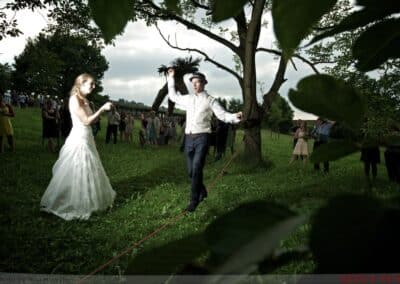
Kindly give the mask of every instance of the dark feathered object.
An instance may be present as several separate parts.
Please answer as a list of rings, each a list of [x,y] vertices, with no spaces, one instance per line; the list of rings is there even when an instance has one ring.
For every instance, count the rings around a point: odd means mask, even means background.
[[[182,58],[178,58],[171,62],[169,66],[163,65],[161,65],[158,69],[158,73],[161,75],[165,75],[167,74],[167,70],[172,67],[175,69],[175,75],[176,77],[180,77],[186,74],[197,72],[198,70],[199,63],[201,62],[201,58],[199,58],[193,59],[191,55],[190,57]]]

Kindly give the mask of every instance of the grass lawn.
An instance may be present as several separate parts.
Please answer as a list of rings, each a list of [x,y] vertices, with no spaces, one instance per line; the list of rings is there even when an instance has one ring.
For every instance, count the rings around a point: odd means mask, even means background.
[[[105,118],[102,119],[102,129],[96,139],[102,161],[117,196],[114,206],[109,212],[95,214],[87,221],[66,221],[39,211],[40,200],[51,178],[51,168],[59,155],[49,153],[41,140],[41,120],[39,108],[17,110],[13,121],[16,143],[16,153],[6,152],[0,155],[0,189],[1,254],[0,267],[1,272],[12,272],[70,274],[86,274],[105,262],[128,246],[139,240],[172,217],[179,214],[187,204],[189,197],[189,181],[186,175],[184,155],[178,151],[178,145],[141,148],[138,142],[138,124],[136,120],[133,144],[122,143],[105,145]],[[133,252],[125,256],[102,272],[106,274],[122,274],[130,259],[139,250],[143,250],[179,239],[190,234],[201,231],[218,216],[245,202],[255,200],[267,200],[280,203],[301,214],[311,214],[329,198],[342,193],[363,193],[367,188],[358,154],[331,163],[331,172],[327,177],[314,172],[311,163],[304,166],[299,162],[289,166],[292,141],[290,136],[271,137],[270,131],[263,131],[263,156],[270,161],[271,167],[250,172],[244,170],[238,161],[232,165],[211,191],[208,199],[199,206],[195,213],[186,216],[176,224],[167,228]],[[378,179],[372,194],[383,200],[400,195],[396,187],[388,182],[384,162],[378,166]],[[278,269],[274,273],[294,274],[299,273],[312,273],[314,266],[312,255],[304,259],[294,261]],[[281,244],[282,248],[291,249],[307,245],[310,226],[306,223]],[[214,163],[210,154],[205,167],[206,187],[215,178],[232,154],[228,153],[224,160]],[[238,132],[236,149],[240,149],[242,132]]]

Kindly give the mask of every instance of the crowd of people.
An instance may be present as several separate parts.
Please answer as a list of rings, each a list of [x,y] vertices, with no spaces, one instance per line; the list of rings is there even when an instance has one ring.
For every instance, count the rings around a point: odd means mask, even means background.
[[[10,93],[0,95],[0,154],[6,145],[10,151],[15,151],[15,143],[12,119],[15,115],[14,108],[23,108],[37,106],[41,107],[42,125],[42,144],[45,144],[50,152],[57,153],[61,146],[63,140],[67,139],[72,127],[72,122],[67,99],[58,99],[54,97],[40,95],[35,98],[33,95]],[[133,143],[136,135],[134,131],[135,121],[140,122],[139,131],[137,135],[140,146],[151,145],[167,145],[171,143],[180,143],[180,151],[184,152],[185,139],[184,130],[186,126],[185,118],[179,116],[173,117],[161,116],[154,111],[142,112],[135,117],[135,113],[124,110],[119,111],[114,104],[110,111],[103,117],[107,120],[105,144],[121,142]],[[293,152],[289,164],[299,160],[306,164],[310,155],[310,151],[307,141],[313,139],[313,149],[316,149],[322,145],[328,143],[330,131],[335,122],[318,117],[313,128],[309,130],[306,121],[298,120],[292,129],[293,141]],[[224,122],[213,115],[211,122],[211,131],[209,143],[213,148],[214,161],[220,160],[225,154],[228,148],[233,154],[237,127],[233,124]],[[374,180],[377,176],[377,166],[381,161],[379,146],[361,148],[361,159],[363,163],[365,176]],[[399,149],[395,146],[388,146],[384,153],[385,164],[390,181],[400,182],[400,177],[397,169],[400,158]],[[101,129],[100,123],[101,119],[100,115],[91,125],[93,134],[95,138]],[[322,169],[324,174],[329,173],[329,162],[323,162]],[[94,103],[90,102],[89,106],[92,111],[97,111]],[[316,171],[320,171],[320,165],[316,162],[313,166]]]
[[[180,149],[185,153],[191,191],[187,211],[192,213],[207,196],[208,192],[203,182],[203,170],[210,145],[214,147],[214,160],[218,162],[224,155],[228,147],[233,154],[236,126],[242,120],[242,112],[232,113],[226,111],[215,98],[209,95],[205,88],[207,80],[204,74],[197,72],[192,74],[190,79],[195,93],[183,96],[175,91],[175,69],[169,68],[167,78],[169,99],[186,111],[186,119],[176,117],[160,116],[154,111],[144,112],[135,118],[133,112],[121,111],[109,101],[98,109],[86,97],[95,89],[95,81],[90,74],[82,74],[77,77],[67,100],[60,100],[48,98],[39,101],[43,122],[42,141],[48,140],[47,146],[50,152],[59,152],[59,156],[53,168],[53,176],[41,200],[41,210],[54,214],[66,220],[77,219],[88,219],[92,212],[106,209],[112,206],[116,193],[112,187],[101,163],[96,146],[95,138],[100,130],[101,115],[106,112],[107,126],[105,137],[105,144],[121,142],[133,143],[135,120],[140,121],[138,136],[141,146],[150,145],[156,146],[181,141]],[[314,139],[314,150],[329,142],[332,128],[336,123],[319,117],[310,132],[305,121],[299,120],[293,129],[293,151],[289,164],[300,159],[305,165],[309,159],[308,139]],[[11,151],[15,151],[14,133],[10,118],[15,116],[12,106],[12,98],[0,94],[0,152],[3,152],[3,141],[6,137]],[[390,180],[400,183],[400,146],[392,145],[385,150],[385,162]],[[365,146],[361,152],[361,160],[364,164],[365,175],[369,177],[371,170],[374,180],[377,175],[377,165],[381,160],[378,146]],[[23,109],[31,100],[26,97],[13,102]],[[329,161],[323,162],[323,174],[329,174]],[[60,136],[66,139],[60,149]],[[320,172],[320,165],[316,162],[314,169]]]
[[[289,162],[291,165],[295,160],[300,160],[305,164],[306,164],[310,154],[308,143],[308,139],[314,139],[313,150],[317,149],[322,145],[327,143],[330,139],[331,130],[335,123],[336,122],[319,117],[316,121],[311,131],[309,131],[306,121],[299,119],[296,124],[292,129],[293,141],[293,149],[292,156]],[[367,145],[361,148],[361,155],[360,159],[364,166],[364,174],[369,181],[372,173],[372,180],[374,181],[377,176],[377,164],[381,163],[380,154],[380,150],[378,146],[372,145]],[[386,167],[389,180],[400,184],[400,146],[392,145],[386,147],[384,154]],[[323,164],[323,174],[329,174],[329,161],[325,161]],[[321,170],[320,163],[314,163],[314,168],[317,172]]]
[[[106,144],[121,142],[133,143],[137,134],[138,139],[140,146],[151,145],[165,145],[179,143],[181,153],[184,149],[185,139],[184,130],[186,126],[185,118],[181,116],[168,117],[154,111],[142,112],[138,114],[125,110],[120,110],[113,104],[111,111],[104,115],[102,119],[106,119],[105,140]],[[62,145],[63,141],[68,137],[72,127],[72,122],[68,104],[69,99],[58,99],[58,97],[53,97],[41,95],[36,96],[22,93],[18,95],[14,92],[4,94],[3,101],[7,106],[11,116],[3,115],[4,121],[2,121],[3,128],[7,125],[6,137],[13,152],[15,147],[12,126],[10,118],[15,115],[12,106],[20,108],[33,107],[39,107],[41,110],[42,124],[42,145],[45,145],[49,152],[57,153]],[[222,159],[228,148],[233,154],[236,134],[236,125],[224,122],[213,115],[211,122],[211,132],[209,142],[213,149],[213,160],[217,161]],[[94,138],[101,130],[101,115],[91,125]],[[139,133],[134,132],[135,121],[140,122]],[[96,111],[97,108],[93,102],[88,102],[92,111]]]
[[[84,73],[77,77],[71,90],[68,105],[72,126],[64,143],[59,152],[59,156],[53,167],[53,176],[41,199],[40,210],[53,214],[66,220],[79,219],[88,219],[93,212],[106,210],[112,206],[116,195],[105,172],[98,154],[94,137],[93,127],[99,120],[103,112],[107,111],[107,123],[106,144],[110,143],[112,135],[115,145],[117,141],[117,131],[121,132],[120,139],[131,140],[129,134],[133,132],[134,120],[131,113],[119,113],[116,107],[109,101],[98,109],[94,109],[87,97],[95,87],[95,82],[92,76]],[[192,76],[191,80],[194,84],[196,93],[189,97],[184,97],[176,93],[172,83],[173,79],[173,72],[169,72],[169,98],[175,102],[183,104],[186,110],[185,142],[184,146],[187,159],[188,171],[191,182],[191,193],[190,202],[186,210],[190,212],[194,211],[200,202],[207,197],[207,190],[203,183],[203,169],[208,151],[211,128],[211,121],[213,112],[221,120],[227,123],[239,123],[242,113],[230,113],[225,111],[216,100],[206,93],[204,86],[207,82],[201,73]],[[141,135],[143,141],[153,145],[168,144],[168,139],[176,137],[175,121],[171,118],[161,119],[152,111],[147,115],[141,114]],[[42,114],[45,122],[44,126],[52,127],[56,126],[57,117],[60,112],[56,106],[54,109],[50,100],[43,105]],[[55,134],[50,131],[45,131],[46,137]]]

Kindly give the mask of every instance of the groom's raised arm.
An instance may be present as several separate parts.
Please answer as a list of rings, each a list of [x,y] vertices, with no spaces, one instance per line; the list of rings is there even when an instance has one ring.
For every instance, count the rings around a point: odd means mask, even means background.
[[[177,93],[175,87],[175,79],[174,81],[175,70],[171,68],[168,71],[167,81],[168,85],[168,98],[173,102],[177,104],[181,107],[186,110],[188,105],[189,105],[190,96],[187,95],[183,96]]]

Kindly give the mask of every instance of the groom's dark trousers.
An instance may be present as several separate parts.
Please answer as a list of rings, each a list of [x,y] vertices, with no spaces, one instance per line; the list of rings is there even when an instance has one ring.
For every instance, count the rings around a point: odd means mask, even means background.
[[[209,142],[209,133],[200,133],[198,134],[186,134],[185,139],[185,151],[187,162],[188,173],[191,180],[191,202],[199,203],[199,198],[201,193],[205,193],[206,189],[203,182],[203,169],[205,164],[206,156],[208,152]]]

